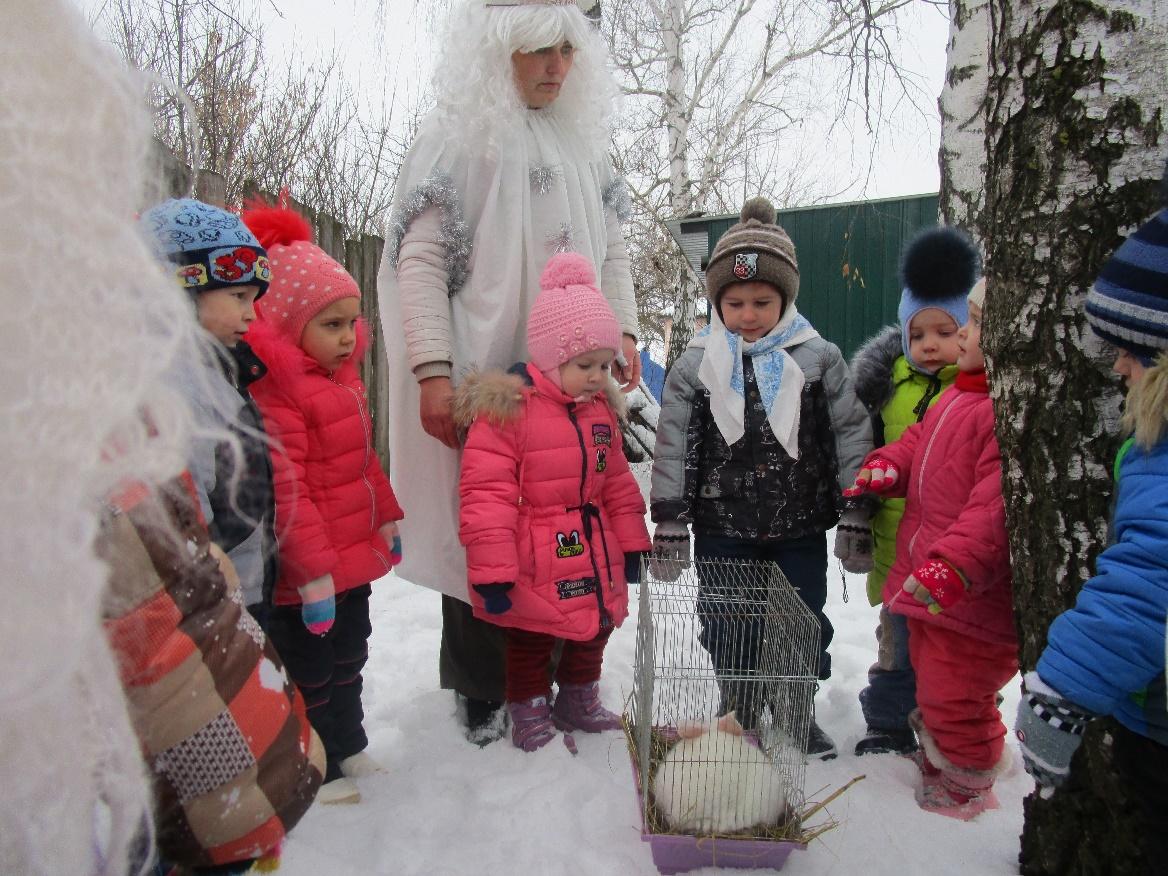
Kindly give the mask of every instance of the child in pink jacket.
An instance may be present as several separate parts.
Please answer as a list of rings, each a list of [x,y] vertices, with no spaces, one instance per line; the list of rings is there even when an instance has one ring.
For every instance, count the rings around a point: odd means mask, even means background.
[[[265,244],[272,266],[271,284],[258,319],[249,329],[248,340],[270,369],[252,391],[271,439],[280,566],[269,623],[271,637],[307,703],[309,718],[326,746],[327,770],[319,803],[358,803],[361,794],[352,779],[380,769],[368,753],[361,701],[362,671],[368,655],[370,582],[386,575],[400,559],[401,547],[396,522],[404,516],[374,448],[371,416],[357,368],[364,346],[359,286],[340,264],[311,242],[312,228],[297,214],[287,209],[253,208],[243,214],[244,221]]]
[[[541,293],[529,317],[527,331],[530,362],[508,371],[473,375],[460,386],[456,399],[456,421],[469,428],[460,477],[460,539],[466,547],[471,603],[476,616],[506,628],[506,694],[514,745],[530,752],[550,742],[556,730],[594,732],[621,727],[619,716],[601,706],[597,686],[608,635],[627,617],[626,554],[634,568],[640,552],[652,548],[644,521],[645,503],[623,453],[618,416],[620,395],[609,371],[622,342],[620,325],[595,285],[594,269],[585,257],[568,252],[550,259],[541,278]],[[555,674],[559,691],[552,706],[548,667],[557,638],[565,641]]]
[[[924,778],[916,799],[923,809],[966,820],[998,804],[991,786],[1008,761],[1004,740],[1006,730],[997,707],[997,693],[1017,672],[1017,647],[1012,604],[1012,584],[1001,482],[1001,461],[980,341],[984,279],[969,294],[969,320],[958,333],[958,376],[919,423],[907,429],[899,440],[868,455],[853,489],[906,498],[906,509],[897,532],[896,559],[884,584],[883,601],[890,612],[907,616],[910,660],[917,677],[917,709],[909,717],[922,746],[914,756]]]

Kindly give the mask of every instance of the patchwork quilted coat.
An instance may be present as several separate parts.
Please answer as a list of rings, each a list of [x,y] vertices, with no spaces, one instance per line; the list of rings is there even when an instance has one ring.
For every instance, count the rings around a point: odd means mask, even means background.
[[[243,607],[239,589],[229,586],[211,552],[207,532],[199,517],[191,482],[176,480],[153,491],[136,485],[111,501],[102,522],[96,550],[110,568],[110,584],[103,603],[106,631],[115,655],[132,722],[153,779],[158,850],[166,861],[184,868],[216,865],[270,856],[311,805],[324,773],[324,748],[307,720],[304,701],[285,671],[271,643]]]

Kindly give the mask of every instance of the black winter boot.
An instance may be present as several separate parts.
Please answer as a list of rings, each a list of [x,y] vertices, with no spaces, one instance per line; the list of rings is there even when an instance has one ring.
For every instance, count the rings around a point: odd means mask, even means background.
[[[482,748],[505,735],[507,728],[507,717],[501,701],[485,700],[467,697],[465,701],[466,713],[466,739]]]

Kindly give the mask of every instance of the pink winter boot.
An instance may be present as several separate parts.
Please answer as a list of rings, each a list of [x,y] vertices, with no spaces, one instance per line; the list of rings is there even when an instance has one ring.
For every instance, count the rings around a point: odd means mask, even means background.
[[[598,682],[577,685],[561,684],[552,711],[552,719],[558,728],[565,731],[580,730],[590,733],[621,729],[623,725],[620,716],[604,708],[600,701],[598,691]]]
[[[515,746],[527,752],[532,752],[544,746],[556,736],[547,697],[539,696],[527,701],[517,702],[507,701],[507,706],[512,722],[512,741]]]
[[[918,734],[921,748],[911,757],[922,772],[922,784],[915,794],[918,804],[923,810],[966,821],[971,820],[985,810],[998,808],[999,803],[992,789],[996,778],[1008,764],[1009,752],[1004,750],[1002,761],[993,768],[985,770],[956,766],[942,753],[935,739],[922,720],[918,709],[909,715],[909,721]]]
[[[965,821],[971,820],[985,810],[998,808],[999,803],[992,789],[995,777],[994,771],[955,768],[941,771],[938,778],[932,782],[926,778],[916,796],[917,802],[923,810]]]

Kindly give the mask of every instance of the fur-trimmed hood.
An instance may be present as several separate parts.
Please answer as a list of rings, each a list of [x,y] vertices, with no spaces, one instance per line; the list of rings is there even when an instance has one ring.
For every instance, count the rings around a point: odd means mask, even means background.
[[[880,411],[890,399],[894,389],[892,381],[894,363],[903,354],[902,331],[898,325],[889,325],[865,342],[853,355],[850,368],[856,395],[870,412]]]
[[[289,340],[270,323],[260,317],[251,324],[244,338],[268,370],[267,380],[281,384],[293,381],[306,374],[316,372],[327,374],[325,370],[300,347]],[[369,334],[363,318],[358,320],[356,328],[356,341],[353,354],[333,375],[339,382],[346,382],[358,373],[358,366],[369,345]]]
[[[458,386],[454,395],[453,415],[456,426],[461,430],[468,430],[476,418],[485,417],[492,423],[499,424],[518,418],[522,410],[524,393],[539,392],[566,405],[573,400],[536,371],[535,378],[525,363],[518,363],[505,372],[501,370],[471,371]],[[626,413],[626,400],[618,385],[611,378],[604,387],[605,399],[619,421],[624,421]]]

